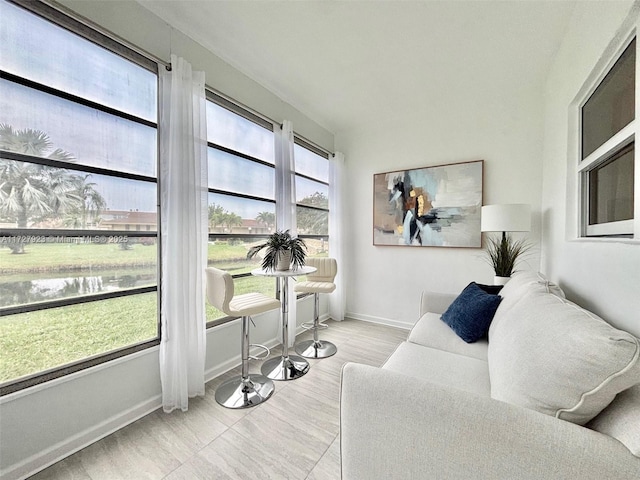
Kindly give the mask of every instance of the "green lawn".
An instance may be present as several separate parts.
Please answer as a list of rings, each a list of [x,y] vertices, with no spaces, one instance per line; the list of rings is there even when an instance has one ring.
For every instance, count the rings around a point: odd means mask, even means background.
[[[156,337],[157,333],[156,293],[144,294],[39,311],[0,317],[0,382],[34,373]]]
[[[0,317],[0,382],[31,374],[157,337],[157,295],[153,293],[143,294],[7,316]],[[259,291],[271,296],[275,296],[275,284],[272,279],[256,277],[236,280],[236,294]],[[223,313],[206,303],[207,322],[223,317]]]
[[[132,245],[130,249],[124,251],[118,244],[53,244],[33,244],[25,245],[25,254],[12,254],[10,249],[6,248],[0,249],[0,273],[7,273],[46,271],[61,271],[76,270],[88,268],[111,268],[119,266],[147,266],[156,264],[157,250],[155,245],[146,246],[138,244]],[[212,263],[228,264],[234,261],[249,262],[245,259],[248,247],[242,244],[234,245],[218,242],[217,244],[209,243],[208,248],[208,257]],[[250,261],[253,266],[258,266],[257,261]]]
[[[157,296],[154,292],[88,303],[0,317],[0,382],[10,380],[157,337]],[[153,266],[156,261],[156,247],[136,244],[129,250],[121,250],[118,245],[76,244],[29,244],[22,255],[12,255],[9,249],[0,249],[0,281],[15,279],[41,271],[43,275],[58,271],[64,272],[89,268],[112,269],[124,266],[132,269]],[[224,242],[208,245],[209,264],[236,274],[247,272],[259,266],[259,260],[246,260],[247,244],[230,245]],[[258,291],[270,296],[275,296],[275,282],[272,278],[250,276],[235,280],[236,294]],[[206,320],[210,321],[225,315],[206,303]]]
[[[144,266],[155,265],[157,254],[156,246],[133,245],[130,250],[124,250],[116,244],[30,244],[25,246],[25,254],[11,254],[10,250],[6,248],[0,250],[0,272],[6,273],[42,271],[60,271],[77,270],[89,268],[112,268],[116,266]]]
[[[25,254],[13,255],[8,248],[0,248],[0,273],[36,272],[49,271],[64,271],[91,268],[112,268],[120,266],[148,266],[156,264],[157,250],[156,245],[149,245],[133,244],[129,250],[124,250],[117,244],[66,244],[53,243],[49,244],[29,244],[25,246]],[[247,271],[260,266],[260,259],[246,260],[246,254],[252,243],[229,244],[222,241],[208,244],[208,255],[209,263],[238,274],[237,270]],[[319,241],[307,240],[310,246]],[[315,253],[314,257],[324,255]]]

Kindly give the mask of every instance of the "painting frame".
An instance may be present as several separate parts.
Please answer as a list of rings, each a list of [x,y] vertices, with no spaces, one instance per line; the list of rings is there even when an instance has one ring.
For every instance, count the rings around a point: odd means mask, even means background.
[[[373,175],[373,246],[414,246],[464,248],[481,248],[480,212],[483,202],[484,160],[474,160],[378,173]]]

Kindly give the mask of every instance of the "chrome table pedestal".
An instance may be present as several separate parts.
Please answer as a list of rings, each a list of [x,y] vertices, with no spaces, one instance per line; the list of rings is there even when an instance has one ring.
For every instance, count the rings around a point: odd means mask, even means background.
[[[303,357],[317,359],[327,358],[334,355],[337,351],[336,344],[326,341],[307,340],[296,345],[295,350],[297,353]]]
[[[288,296],[288,277],[304,275],[314,272],[316,268],[304,266],[295,270],[282,271],[257,269],[250,272],[254,275],[271,276],[277,277],[279,283],[279,287],[281,298],[282,342],[282,356],[270,359],[264,362],[261,369],[262,374],[268,378],[274,380],[282,381],[293,380],[306,374],[309,370],[310,366],[307,360],[297,355],[289,355]]]

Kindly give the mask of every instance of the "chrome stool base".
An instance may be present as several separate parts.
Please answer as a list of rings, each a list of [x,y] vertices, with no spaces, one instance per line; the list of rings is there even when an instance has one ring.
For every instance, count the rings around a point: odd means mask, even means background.
[[[221,405],[227,408],[236,409],[252,407],[257,405],[265,401],[274,393],[275,387],[273,382],[262,375],[256,374],[252,374],[246,380],[241,377],[235,377],[225,382],[216,389],[215,396],[216,401]]]
[[[321,341],[309,340],[298,343],[295,347],[295,350],[300,356],[308,358],[316,358],[316,359],[329,357],[333,355],[337,352],[337,348],[333,343],[326,341]]]
[[[310,366],[307,360],[301,357],[293,355],[288,356],[281,356],[265,361],[262,366],[261,371],[265,376],[273,380],[284,381],[296,379],[306,374],[309,370]]]

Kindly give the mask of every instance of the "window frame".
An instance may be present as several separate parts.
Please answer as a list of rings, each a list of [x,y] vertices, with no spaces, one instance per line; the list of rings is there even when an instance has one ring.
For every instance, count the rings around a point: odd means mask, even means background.
[[[612,136],[589,155],[583,158],[583,126],[582,109],[625,51],[637,37],[635,20],[632,25],[623,30],[626,34],[618,35],[609,46],[601,61],[584,84],[574,104],[576,143],[574,158],[577,198],[577,238],[594,241],[617,241],[626,239],[636,240],[640,239],[640,158],[634,140],[639,137],[640,122],[639,118],[640,108],[640,59],[638,53],[638,44],[636,40],[635,81],[635,112],[633,120]],[[634,145],[634,192],[633,219],[589,225],[590,187],[589,183],[590,173],[610,160],[633,143]]]
[[[156,197],[157,227],[156,231],[42,228],[0,228],[0,236],[59,236],[67,238],[94,236],[118,236],[155,238],[157,246],[156,269],[156,284],[146,286],[39,302],[30,304],[0,308],[0,316],[12,315],[156,292],[156,333],[155,337],[87,357],[0,383],[0,397],[74,373],[159,345],[161,336],[160,307],[161,241],[159,204],[160,200],[159,127],[159,95],[156,95],[156,123],[148,120],[5,71],[0,69],[0,78],[70,102],[156,129],[156,177],[76,163],[48,159],[5,150],[0,151],[3,159],[105,176],[112,178],[148,182],[156,185]],[[159,63],[128,46],[104,34],[96,27],[91,26],[62,11],[44,3],[25,0],[5,0],[10,3],[118,56],[155,74],[159,93]]]

